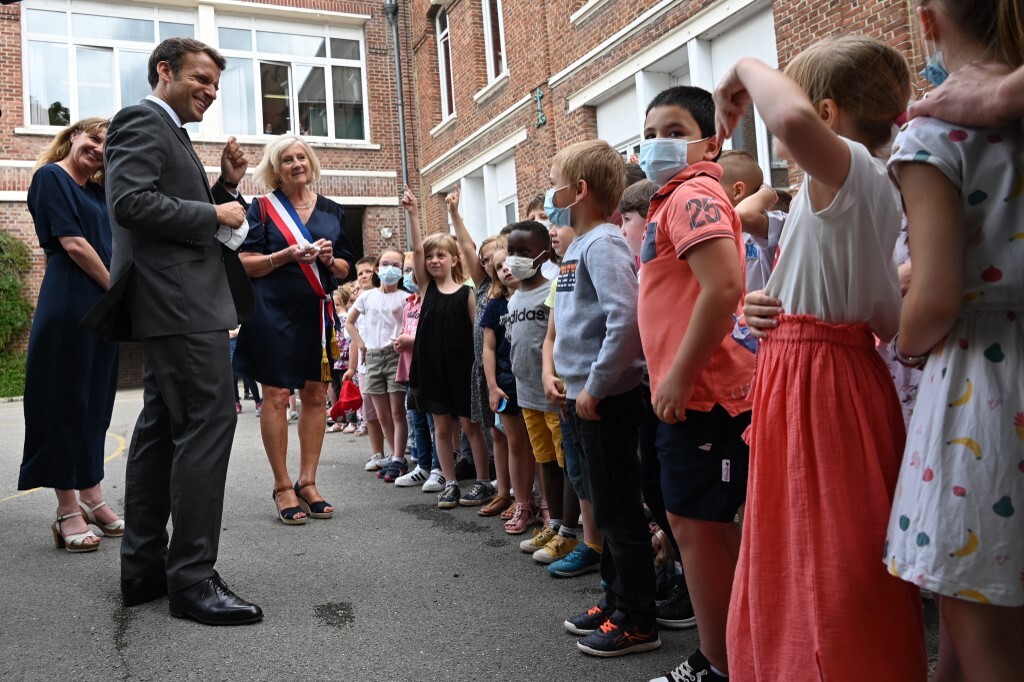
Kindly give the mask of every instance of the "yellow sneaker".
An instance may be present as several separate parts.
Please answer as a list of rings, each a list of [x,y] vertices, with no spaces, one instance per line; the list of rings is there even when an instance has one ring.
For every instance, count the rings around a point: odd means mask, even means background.
[[[533,537],[520,543],[520,548],[523,552],[532,554],[543,547],[557,535],[558,530],[549,526],[545,526],[535,533]]]
[[[532,556],[535,561],[544,564],[550,564],[563,558],[569,555],[576,547],[578,540],[568,538],[557,533],[552,539],[541,548],[534,552]]]

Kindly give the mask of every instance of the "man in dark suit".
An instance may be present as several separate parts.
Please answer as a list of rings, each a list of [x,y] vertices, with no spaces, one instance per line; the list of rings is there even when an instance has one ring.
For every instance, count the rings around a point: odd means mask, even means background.
[[[227,467],[236,421],[232,400],[229,333],[252,308],[253,292],[236,253],[220,244],[245,224],[245,204],[233,196],[249,162],[231,137],[221,157],[222,175],[212,189],[183,125],[201,120],[215,98],[225,60],[213,49],[193,39],[173,38],[159,44],[148,61],[152,96],[115,114],[108,129],[105,156],[107,200],[113,230],[112,285],[85,322],[113,338],[141,340],[144,358],[144,406],[135,427],[127,462],[125,512],[126,525],[121,554],[121,590],[125,606],[139,605],[167,594],[171,615],[214,625],[249,623],[263,618],[261,609],[233,594],[213,567],[217,557]],[[172,520],[173,536],[166,533],[168,516]]]

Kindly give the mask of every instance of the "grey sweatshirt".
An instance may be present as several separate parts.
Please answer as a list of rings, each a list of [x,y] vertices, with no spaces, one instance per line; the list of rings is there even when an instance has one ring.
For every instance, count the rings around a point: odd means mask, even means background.
[[[603,224],[573,241],[564,255],[556,288],[554,313],[557,336],[554,351],[554,360],[557,373],[565,382],[568,399],[575,400],[582,389],[599,399],[623,393],[640,385],[645,368],[637,319],[638,291],[637,269],[632,252],[616,225]]]

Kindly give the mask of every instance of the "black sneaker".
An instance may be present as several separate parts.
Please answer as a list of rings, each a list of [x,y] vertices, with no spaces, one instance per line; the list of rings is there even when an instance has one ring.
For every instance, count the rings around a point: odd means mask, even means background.
[[[386,470],[383,478],[386,483],[394,483],[395,480],[407,473],[408,469],[407,461],[404,456],[399,460],[392,460]]]
[[[696,626],[696,619],[684,580],[679,579],[676,583],[667,600],[657,606],[657,622],[660,626],[672,629],[688,629]]]
[[[458,503],[462,506],[479,506],[488,502],[495,496],[495,489],[490,483],[478,480],[466,495],[461,497]]]
[[[455,466],[456,480],[459,481],[476,479],[476,468],[474,464],[471,460],[460,456],[456,452],[456,462]]]
[[[601,602],[582,613],[572,617],[564,621],[564,626],[568,632],[581,636],[589,635],[593,632],[611,616],[614,610],[607,607],[602,599]]]
[[[459,506],[459,502],[461,495],[460,487],[457,483],[452,482],[447,484],[445,488],[439,493],[437,507],[441,509],[451,509]]]
[[[710,663],[698,649],[677,667],[664,675],[650,680],[650,682],[726,682],[730,678],[719,675],[712,670]]]
[[[657,625],[653,622],[645,626],[641,626],[627,622],[620,614],[605,621],[598,629],[578,640],[577,646],[583,653],[600,657],[612,657],[654,650],[661,646]]]

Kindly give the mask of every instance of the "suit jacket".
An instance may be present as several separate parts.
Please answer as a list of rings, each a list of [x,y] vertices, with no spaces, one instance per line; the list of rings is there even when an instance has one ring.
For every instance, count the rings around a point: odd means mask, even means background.
[[[214,237],[218,228],[214,204],[237,200],[217,185],[211,190],[203,164],[197,156],[186,133],[155,102],[147,101],[120,110],[109,123],[105,148],[105,186],[113,240],[110,288],[83,320],[83,324],[112,339],[125,340],[232,329],[253,309],[252,287],[235,252],[222,246]]]

